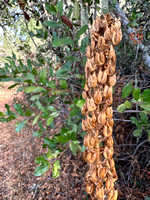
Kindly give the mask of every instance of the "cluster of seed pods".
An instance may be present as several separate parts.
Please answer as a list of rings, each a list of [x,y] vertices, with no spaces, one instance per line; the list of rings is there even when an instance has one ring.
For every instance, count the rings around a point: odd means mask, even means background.
[[[113,100],[112,94],[113,92],[113,87],[116,82],[115,65],[116,67],[116,57],[114,47],[122,40],[121,24],[120,20],[112,18],[110,14],[106,14],[108,15],[103,15],[95,20],[94,21],[91,30],[91,46],[88,46],[86,56],[87,56],[87,60],[85,68],[86,83],[82,95],[86,102],[81,110],[83,116],[82,125],[82,129],[87,132],[84,139],[84,145],[86,149],[83,155],[83,159],[89,164],[89,170],[86,174],[87,188],[87,193],[91,196],[93,200],[116,200],[118,196],[118,192],[114,188],[114,183],[117,179],[117,176],[115,168],[115,164],[113,158],[113,140],[112,136],[114,120],[113,122],[113,110],[111,105]]]

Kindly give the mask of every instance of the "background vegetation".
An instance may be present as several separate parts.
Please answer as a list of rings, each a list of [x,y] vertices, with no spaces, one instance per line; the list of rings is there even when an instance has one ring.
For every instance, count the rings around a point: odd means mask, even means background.
[[[60,173],[60,159],[63,154],[70,149],[75,157],[78,151],[84,152],[85,148],[82,144],[85,133],[81,127],[81,114],[80,109],[85,102],[81,95],[85,83],[84,70],[86,59],[85,55],[87,46],[90,41],[90,29],[93,19],[101,14],[101,9],[99,0],[92,1],[90,0],[79,1],[75,0],[67,1],[44,1],[32,0],[28,1],[18,0],[3,0],[0,5],[0,81],[13,83],[8,89],[17,88],[17,93],[23,92],[24,96],[24,102],[15,102],[12,108],[6,103],[6,112],[0,112],[0,122],[8,122],[23,116],[23,121],[18,120],[15,131],[20,132],[25,125],[32,126],[33,137],[39,137],[43,142],[43,155],[39,155],[35,160],[38,165],[34,173],[35,176],[40,176],[50,169],[52,172],[52,177],[57,178]],[[121,43],[116,47],[117,63],[117,84],[114,88],[114,99],[115,101],[113,106],[116,123],[121,121],[135,125],[132,129],[132,143],[136,144],[136,149],[132,153],[134,157],[141,146],[147,144],[150,139],[149,119],[150,107],[150,91],[149,87],[150,65],[149,48],[150,50],[149,37],[149,12],[147,0],[121,1],[114,0],[109,2],[109,10],[112,15],[122,19],[122,26],[123,38]],[[133,161],[133,157],[128,163],[123,175],[126,184],[132,184],[133,179],[130,178],[134,168],[131,164]],[[120,155],[116,157],[118,167],[124,165],[125,159],[123,162],[124,155]],[[140,166],[148,170],[149,165],[149,161],[145,157],[145,163]],[[123,141],[116,138],[116,145]],[[118,98],[118,90],[122,90],[121,94]],[[60,123],[59,130],[57,126],[58,120]],[[118,176],[122,176],[118,169]],[[141,182],[137,180],[137,186]],[[55,131],[51,133],[52,128]],[[114,138],[116,133],[114,132]]]

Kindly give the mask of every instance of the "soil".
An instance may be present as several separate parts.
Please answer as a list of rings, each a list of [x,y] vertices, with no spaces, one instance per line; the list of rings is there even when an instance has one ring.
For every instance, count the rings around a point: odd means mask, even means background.
[[[33,175],[36,165],[34,161],[36,156],[43,154],[42,143],[43,143],[41,139],[32,137],[32,126],[28,125],[22,129],[19,133],[15,133],[15,126],[16,120],[6,123],[0,123],[0,196],[0,200],[70,200],[90,200],[90,198],[85,191],[85,182],[84,177],[87,170],[87,166],[82,159],[81,152],[76,157],[71,154],[70,150],[67,150],[65,154],[61,157],[61,173],[59,178],[53,179],[50,172],[41,177],[36,177]],[[148,155],[149,149],[147,139],[142,137],[140,141],[136,141],[132,136],[130,132],[136,127],[123,121],[115,122],[114,132],[115,138],[114,137],[115,145],[114,144],[115,151],[115,157],[117,173],[119,177],[116,186],[119,192],[119,200],[140,200],[144,199],[144,196],[150,196],[149,189],[150,174],[148,169],[149,165],[149,160]],[[0,89],[0,111],[6,111],[5,104],[13,105],[14,97],[22,101],[23,101],[23,95],[16,95],[16,90],[7,90],[9,84],[4,83]],[[114,96],[116,100],[115,102],[120,103],[118,99],[119,92],[119,88]],[[135,148],[144,141],[145,141],[137,150],[135,154]],[[122,120],[126,120],[121,113],[119,116]]]

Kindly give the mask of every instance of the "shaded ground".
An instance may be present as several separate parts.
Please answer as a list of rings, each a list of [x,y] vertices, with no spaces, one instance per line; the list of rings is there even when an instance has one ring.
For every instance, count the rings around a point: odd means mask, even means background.
[[[25,127],[20,133],[15,133],[15,121],[5,124],[0,122],[0,180],[1,178],[0,187],[0,200],[56,200],[54,199],[63,200],[79,200],[90,199],[86,194],[84,190],[85,186],[84,179],[85,172],[87,171],[87,167],[82,160],[82,155],[80,154],[76,157],[72,156],[69,150],[61,157],[61,176],[56,179],[52,179],[49,171],[45,176],[36,178],[33,174],[35,167],[34,158],[43,153],[41,139],[35,138],[32,137],[32,127],[30,126]],[[136,128],[130,123],[123,122],[129,118],[129,115],[114,114],[114,118],[119,118],[123,121],[115,121],[114,133],[115,137],[115,156],[116,166],[119,179],[117,182],[116,186],[119,191],[119,200],[139,200],[144,199],[144,196],[150,196],[148,190],[150,178],[149,167],[149,160],[148,156],[150,151],[146,137],[142,138],[138,142],[132,135],[132,131]],[[15,91],[6,90],[8,86],[6,83],[5,86],[0,88],[0,112],[5,110],[4,104],[7,103],[12,104]],[[119,104],[120,102],[119,98],[121,90],[119,88],[122,87],[124,80],[118,84],[118,87],[114,96],[115,104]]]

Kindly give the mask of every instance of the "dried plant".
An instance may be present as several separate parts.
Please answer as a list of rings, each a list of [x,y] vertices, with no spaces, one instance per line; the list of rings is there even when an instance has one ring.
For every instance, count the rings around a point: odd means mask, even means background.
[[[89,170],[86,174],[87,188],[87,193],[91,195],[92,199],[97,200],[101,200],[105,199],[112,200],[116,200],[118,196],[118,192],[114,188],[114,183],[117,179],[117,177],[114,160],[113,159],[113,140],[112,136],[113,128],[113,110],[111,105],[113,100],[112,95],[113,91],[113,87],[116,82],[116,76],[115,72],[116,58],[115,51],[113,46],[117,45],[122,39],[121,24],[120,20],[112,18],[109,14],[103,15],[95,20],[94,21],[91,30],[91,46],[87,46],[87,54],[86,52],[87,60],[85,70],[86,81],[83,93],[82,95],[86,102],[82,108],[81,111],[84,118],[82,121],[82,127],[87,133],[84,139],[84,146],[87,148],[83,155],[83,159],[89,164]]]

